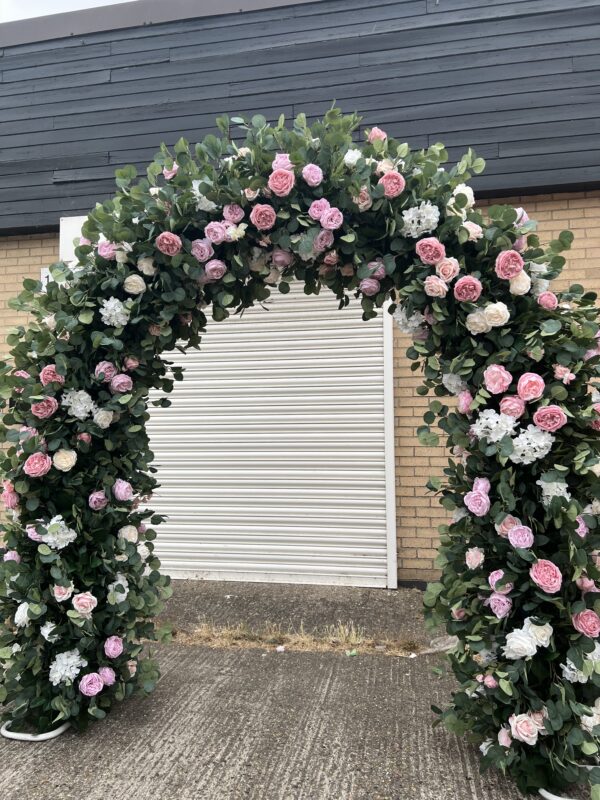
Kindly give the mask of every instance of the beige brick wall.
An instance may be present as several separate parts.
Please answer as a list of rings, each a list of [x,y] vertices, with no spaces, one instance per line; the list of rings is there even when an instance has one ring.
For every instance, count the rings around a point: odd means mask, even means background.
[[[396,331],[394,367],[395,399],[395,432],[399,576],[403,580],[426,580],[436,576],[434,564],[438,525],[446,520],[446,513],[424,487],[429,475],[440,475],[446,462],[443,448],[424,448],[419,445],[415,432],[427,407],[427,399],[415,394],[420,381],[417,373],[411,373],[404,352],[409,342]],[[591,289],[600,290],[600,274],[594,264],[594,258],[600,245],[600,191],[505,198],[497,202],[523,206],[531,216],[539,221],[539,230],[542,240],[553,238],[563,229],[571,229],[576,236],[562,279],[556,282],[559,287],[580,281]],[[58,259],[58,236],[53,233],[27,236],[0,238],[0,353],[6,353],[5,338],[8,329],[21,321],[24,317],[8,308],[7,299],[17,294],[25,277],[39,278],[41,268]]]

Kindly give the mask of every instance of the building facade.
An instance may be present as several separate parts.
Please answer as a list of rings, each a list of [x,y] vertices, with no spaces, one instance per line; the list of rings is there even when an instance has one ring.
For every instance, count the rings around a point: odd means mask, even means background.
[[[452,159],[472,145],[489,166],[474,182],[480,206],[502,201],[525,207],[545,240],[570,227],[576,235],[560,285],[582,282],[594,290],[600,284],[592,259],[600,240],[600,105],[600,0],[577,0],[567,12],[554,0],[478,3],[473,0],[270,2],[247,2],[243,14],[181,0],[166,10],[144,0],[117,7],[0,26],[0,337],[22,318],[7,305],[25,277],[39,278],[44,266],[66,256],[77,218],[114,191],[113,171],[127,162],[144,166],[163,141],[171,145],[182,135],[194,142],[211,131],[217,114],[321,115],[334,99],[343,110],[362,113],[364,128],[377,124],[415,148],[444,140]],[[407,342],[382,319],[372,326],[341,317],[324,299],[292,297],[263,314],[207,331],[205,352],[187,358],[188,378],[168,415],[155,414],[150,424],[163,486],[156,503],[170,515],[160,546],[167,568],[176,575],[387,586],[434,577],[437,528],[447,515],[424,488],[429,476],[441,473],[446,459],[442,448],[423,449],[414,435],[428,401],[415,393],[420,380],[403,357]]]

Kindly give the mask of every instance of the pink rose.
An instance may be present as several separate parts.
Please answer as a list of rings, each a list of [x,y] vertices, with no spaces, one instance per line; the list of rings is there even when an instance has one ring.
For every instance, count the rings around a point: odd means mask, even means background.
[[[313,243],[313,249],[315,253],[320,253],[332,246],[334,241],[334,235],[332,231],[323,229],[322,228],[316,236]]]
[[[28,457],[23,466],[23,470],[28,477],[39,478],[48,473],[52,465],[52,459],[47,455],[38,451]]]
[[[395,170],[391,170],[380,177],[378,184],[382,185],[384,190],[384,196],[389,199],[392,199],[400,195],[404,190],[406,184],[403,176]]]
[[[555,363],[554,368],[554,377],[559,380],[560,380],[566,385],[575,380],[576,376],[575,374],[571,372],[569,368]]]
[[[442,298],[446,296],[448,290],[448,286],[442,279],[435,275],[430,275],[425,278],[424,287],[425,294],[430,297],[437,297]]]
[[[517,391],[520,398],[526,402],[532,401],[540,399],[543,394],[545,387],[544,380],[538,374],[529,372],[524,374],[518,379]]]
[[[213,244],[220,244],[227,240],[228,236],[228,226],[219,221],[212,221],[207,224],[204,231],[205,237]]]
[[[311,218],[316,221],[320,220],[324,213],[331,208],[330,204],[328,200],[323,198],[312,202],[308,210],[308,213]]]
[[[478,478],[480,477],[474,479],[473,486],[473,491],[480,491],[487,494],[490,492],[491,486],[489,479],[485,478]]]
[[[515,228],[523,226],[530,219],[526,211],[522,207],[518,207],[513,209],[516,212],[517,216],[514,224]]]
[[[482,549],[477,547],[473,547],[466,550],[465,562],[468,568],[473,570],[479,568],[483,563],[485,558],[484,553]]]
[[[124,369],[128,371],[134,371],[139,367],[140,363],[137,357],[129,356],[124,359]]]
[[[91,618],[92,613],[99,603],[96,598],[90,591],[73,595],[72,604],[75,610],[84,618]]]
[[[295,184],[295,176],[293,172],[288,169],[275,169],[268,178],[268,187],[277,197],[285,197],[290,193]]]
[[[218,259],[212,259],[205,264],[205,275],[208,281],[213,281],[221,279],[227,271],[227,267],[225,263]]]
[[[497,257],[495,263],[495,271],[499,278],[509,280],[517,276],[523,270],[524,264],[522,256],[516,250],[508,250],[500,253]]]
[[[558,305],[558,298],[553,292],[549,291],[545,291],[540,293],[537,299],[538,304],[543,308],[547,310],[555,310]]]
[[[255,227],[259,230],[270,230],[275,225],[276,219],[276,212],[270,205],[264,204],[258,204],[254,206],[250,215],[250,220]]]
[[[540,408],[533,414],[533,421],[535,425],[545,431],[554,432],[558,430],[568,422],[567,417],[563,410],[558,405],[549,405]]]
[[[17,370],[13,372],[13,376],[26,380],[30,378],[30,373],[25,370]],[[23,390],[23,387],[15,387],[13,391],[17,394],[22,394]]]
[[[504,727],[499,730],[498,735],[498,741],[499,745],[505,748],[509,748],[512,743],[512,738],[510,734],[509,729]]]
[[[59,585],[53,585],[51,589],[54,599],[58,602],[63,602],[67,600],[71,597],[73,592],[73,587],[71,583],[70,585],[66,587]]]
[[[503,619],[510,613],[512,606],[512,600],[504,595],[495,592],[491,596],[489,602],[490,607],[494,615],[499,619]]]
[[[436,237],[427,237],[417,242],[416,247],[416,253],[423,263],[430,265],[434,265],[446,257],[445,247]]]
[[[584,574],[579,578],[575,582],[577,586],[581,591],[583,596],[584,595],[589,592],[596,592],[597,588],[595,582]]]
[[[448,283],[452,281],[459,273],[459,264],[456,258],[450,257],[446,257],[437,263],[435,267],[437,275],[443,280]]]
[[[98,673],[104,685],[109,687],[115,684],[116,680],[116,676],[114,671],[111,667],[104,666],[98,669]]]
[[[523,525],[514,525],[508,532],[508,539],[511,545],[516,548],[528,549],[534,544],[534,536],[530,527]]]
[[[585,538],[589,531],[589,529],[581,515],[579,515],[575,518],[578,524],[575,531],[581,538]]]
[[[62,385],[65,383],[65,378],[56,371],[56,364],[49,364],[42,369],[40,373],[40,380],[43,386],[45,386],[53,382],[58,383]]]
[[[113,393],[125,393],[131,391],[133,386],[133,382],[130,376],[124,373],[118,373],[110,380],[110,388]]]
[[[302,168],[302,177],[309,186],[316,187],[320,185],[323,180],[323,173],[320,167],[317,165],[310,163]]]
[[[192,241],[191,250],[191,254],[200,262],[204,262],[211,258],[214,254],[214,250],[211,241],[206,238],[202,239],[197,239]]]
[[[117,373],[117,368],[112,362],[106,361],[100,361],[95,368],[94,374],[96,379],[100,379],[104,382],[109,382]]]
[[[385,141],[387,138],[387,133],[383,130],[375,126],[370,130],[367,138],[369,143],[379,140],[380,141]]]
[[[284,250],[278,247],[275,247],[271,255],[271,261],[273,265],[281,269],[284,269],[292,264],[294,256],[290,251]]]
[[[539,559],[536,563],[532,565],[529,571],[530,576],[533,582],[543,591],[549,594],[557,593],[560,589],[562,584],[562,575],[558,567],[551,561],[544,559]]]
[[[457,399],[457,405],[459,413],[465,414],[467,415],[471,413],[471,404],[473,401],[473,397],[470,391],[464,390],[458,394]]]
[[[179,236],[171,232],[162,232],[157,238],[155,243],[158,250],[162,253],[169,256],[173,256],[179,253],[182,248],[182,242]]]
[[[234,204],[226,204],[223,208],[223,216],[225,220],[234,224],[238,224],[244,219],[245,213],[242,207],[238,204],[232,203]]]
[[[532,746],[536,744],[538,739],[539,731],[538,727],[528,714],[513,715],[509,716],[509,721],[512,737],[517,740],[523,742]]]
[[[337,207],[331,207],[322,214],[320,221],[321,225],[324,229],[333,231],[341,227],[344,220],[342,212]]]
[[[360,291],[367,296],[373,296],[377,294],[380,290],[380,284],[378,280],[374,278],[366,278],[361,280],[359,286]]]
[[[59,406],[57,400],[53,397],[47,397],[42,401],[32,404],[31,411],[33,415],[40,419],[47,419],[54,415],[58,409]]]
[[[600,618],[596,612],[590,609],[586,609],[586,610],[573,615],[572,622],[575,629],[580,633],[589,638],[597,638],[600,634]]]
[[[496,679],[491,675],[486,675],[484,678],[483,682],[487,689],[495,689],[498,687],[498,683]]]
[[[164,166],[162,172],[163,175],[166,180],[171,180],[178,173],[179,166],[175,161],[171,168]]]
[[[376,280],[381,280],[386,277],[385,266],[380,258],[376,260],[368,263],[367,265],[371,271],[369,278],[370,277],[378,279]]]
[[[287,153],[277,153],[272,163],[272,167],[273,171],[280,169],[287,170],[293,170],[293,165]]]
[[[9,550],[4,553],[3,558],[4,562],[12,561],[18,564],[21,562],[21,557],[17,551],[13,550]]]
[[[113,493],[116,499],[121,502],[126,502],[132,500],[133,496],[133,488],[129,482],[121,479],[117,479],[113,487]]]
[[[471,221],[465,221],[462,226],[466,229],[469,235],[468,237],[468,241],[477,241],[483,237],[483,230],[481,226]]]
[[[96,511],[100,510],[106,507],[108,503],[108,498],[103,490],[99,490],[94,492],[89,495],[88,502],[89,507],[93,510]]]
[[[260,192],[260,190],[258,189],[254,190],[247,186],[244,190],[244,194],[246,198],[250,201],[251,201],[255,200],[258,196]]]
[[[461,608],[456,608],[458,609],[452,609],[451,614],[452,618],[457,621],[461,621],[466,618],[466,613],[465,609]]]
[[[113,635],[106,639],[104,645],[104,652],[107,658],[114,659],[122,655],[124,649],[123,640],[120,636]]]
[[[362,186],[359,192],[358,196],[353,196],[352,200],[358,207],[359,211],[365,211],[370,209],[373,205],[373,201],[367,186]]]
[[[79,242],[79,246],[87,246],[91,245],[91,240],[85,237],[80,237]]]
[[[13,485],[10,481],[6,480],[3,483],[3,490],[0,497],[6,509],[13,510],[17,508],[19,503],[20,496],[15,490]]]
[[[474,302],[480,297],[482,290],[482,284],[478,279],[472,276],[463,276],[458,280],[454,286],[454,295],[457,300],[461,302]]]
[[[492,394],[499,394],[505,392],[509,387],[512,382],[512,375],[502,365],[493,364],[486,368],[483,374],[484,382],[486,390]]]
[[[476,516],[481,517],[488,513],[490,509],[490,500],[486,492],[472,490],[465,495],[464,499],[464,503],[468,510]]]
[[[516,419],[520,418],[525,411],[525,403],[518,395],[509,395],[502,398],[499,405],[500,413],[510,416]]]
[[[490,573],[488,580],[491,589],[497,594],[506,595],[514,588],[512,583],[506,582],[503,586],[497,587],[497,584],[500,583],[504,576],[504,572],[501,568]]]
[[[100,674],[96,672],[92,672],[83,676],[79,682],[79,690],[81,694],[88,697],[92,697],[100,693],[104,687],[104,683]]]
[[[107,241],[103,241],[98,244],[98,255],[103,258],[107,260],[111,260],[115,259],[117,250],[118,249],[116,244],[112,242]]]

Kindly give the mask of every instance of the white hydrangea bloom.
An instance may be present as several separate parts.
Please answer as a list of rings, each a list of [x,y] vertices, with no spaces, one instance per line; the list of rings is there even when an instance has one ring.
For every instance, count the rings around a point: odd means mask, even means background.
[[[14,615],[14,623],[17,628],[26,627],[29,623],[28,612],[29,604],[26,602],[21,602],[17,608]]]
[[[77,649],[72,650],[57,654],[53,661],[51,662],[49,672],[49,679],[53,686],[63,683],[70,686],[79,673],[82,668],[87,666],[87,661],[83,659]]]
[[[117,603],[123,602],[127,598],[129,591],[129,585],[125,576],[121,573],[116,573],[116,579],[113,583],[109,584],[107,588],[109,595],[113,594]]]
[[[425,317],[420,312],[416,311],[408,318],[405,308],[399,305],[394,313],[393,318],[401,331],[413,337],[425,330]]]
[[[90,395],[86,392],[82,390],[78,391],[70,389],[64,392],[61,404],[68,409],[69,414],[81,420],[84,420],[95,412],[96,407]]]
[[[572,498],[565,481],[545,481],[541,479],[535,483],[542,489],[542,502],[544,506],[549,506],[554,497],[562,497],[568,500]]]
[[[515,418],[504,414],[500,414],[492,409],[486,409],[480,413],[477,419],[471,426],[470,430],[473,435],[480,439],[485,438],[492,443],[500,442],[505,435],[514,436],[514,429],[517,422]]]
[[[512,462],[516,464],[530,464],[546,456],[550,451],[556,438],[550,433],[530,424],[527,429],[521,432],[513,441],[513,451],[509,457]]]
[[[130,315],[130,311],[124,303],[113,296],[107,300],[102,300],[100,311],[100,315],[104,324],[111,327],[120,327],[124,326],[128,323]]]
[[[53,632],[56,627],[55,623],[48,621],[40,628],[40,633],[46,641],[51,643],[55,642],[59,639],[58,635],[53,633]]]
[[[77,537],[77,533],[74,529],[70,529],[65,522],[62,516],[58,515],[51,519],[47,527],[47,533],[41,536],[43,542],[53,549],[60,550],[74,541]]]
[[[560,665],[565,680],[571,683],[586,683],[590,679],[584,673],[583,671],[578,670],[570,659],[567,659],[565,664]]]
[[[414,207],[407,209],[402,212],[403,222],[402,234],[416,239],[424,233],[430,233],[435,230],[439,222],[440,213],[438,207],[429,201],[422,201],[419,206]]]
[[[460,375],[453,373],[444,373],[442,376],[442,382],[444,386],[451,394],[456,395],[463,391],[467,388],[467,384],[463,380]]]

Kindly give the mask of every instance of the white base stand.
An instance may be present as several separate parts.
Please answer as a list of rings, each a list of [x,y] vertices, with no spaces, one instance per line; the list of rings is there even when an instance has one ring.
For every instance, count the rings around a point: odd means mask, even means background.
[[[22,741],[37,742],[50,740],[55,738],[64,733],[69,728],[71,723],[67,721],[57,728],[45,733],[38,734],[34,734],[14,732],[10,731],[10,721],[4,724],[0,729],[0,735],[8,739]]]
[[[556,795],[544,789],[539,789],[539,794],[546,800],[573,800],[575,799]]]

